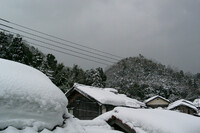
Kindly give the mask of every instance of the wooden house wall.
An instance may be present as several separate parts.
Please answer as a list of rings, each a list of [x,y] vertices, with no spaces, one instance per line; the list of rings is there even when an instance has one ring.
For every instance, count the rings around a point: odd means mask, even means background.
[[[147,104],[146,102],[146,106],[150,107],[154,107],[152,108],[157,107],[167,107],[169,104],[170,103],[160,98],[157,98],[153,99],[153,100],[148,102]]]
[[[76,91],[75,91],[68,97],[69,101],[67,109],[68,108],[72,114],[73,111],[73,115],[77,118],[84,120],[87,120],[92,119],[98,116],[102,113],[101,106],[99,106],[99,104],[95,101],[93,101],[87,98],[78,92]]]
[[[186,106],[176,106],[178,107],[174,108],[174,110],[178,110],[183,113],[191,114],[195,114],[197,112],[195,110]]]

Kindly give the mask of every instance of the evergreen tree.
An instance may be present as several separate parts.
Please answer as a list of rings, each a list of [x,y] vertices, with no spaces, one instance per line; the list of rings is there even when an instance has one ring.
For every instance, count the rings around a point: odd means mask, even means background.
[[[105,73],[104,73],[102,68],[95,68],[97,69],[92,69],[88,70],[85,72],[86,78],[86,84],[89,85],[97,87],[105,87],[106,76]]]

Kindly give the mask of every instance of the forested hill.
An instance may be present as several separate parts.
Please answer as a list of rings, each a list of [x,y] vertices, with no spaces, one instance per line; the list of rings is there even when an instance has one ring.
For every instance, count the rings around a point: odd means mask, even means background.
[[[105,75],[102,68],[91,69],[89,70],[84,71],[83,69],[76,65],[75,64],[72,68],[65,66],[61,63],[60,62],[59,64],[54,55],[50,54],[44,54],[40,51],[32,46],[31,46],[24,41],[22,37],[4,33],[5,32],[0,32],[0,58],[11,60],[25,64],[33,67],[41,71],[49,77],[52,81],[55,84],[64,92],[65,92],[70,88],[72,87],[75,82],[99,87],[104,87],[105,85],[106,76]]]
[[[185,98],[189,100],[192,100],[197,97],[200,96],[200,75],[199,73],[195,75],[189,74],[185,74],[182,70],[180,71],[171,68],[161,64],[148,59],[141,55],[138,56],[140,57],[132,57],[124,59],[120,61],[116,64],[111,67],[105,72],[107,77],[106,86],[108,87],[112,87],[117,88],[122,92],[128,95],[129,96],[136,98],[140,100],[145,100],[145,99],[155,95],[160,95],[170,99],[172,101],[177,100],[175,99]]]
[[[176,70],[161,64],[153,61],[146,58],[141,55],[138,57],[132,57],[124,59],[120,61],[116,64],[111,67],[104,73],[102,68],[91,69],[85,71],[75,64],[72,68],[68,67],[61,63],[58,63],[54,55],[50,54],[44,54],[40,51],[32,46],[31,46],[24,41],[22,37],[0,32],[0,58],[8,59],[22,63],[33,67],[41,71],[49,77],[52,81],[55,84],[64,92],[71,88],[75,82],[98,87],[105,87],[105,85],[108,87],[118,88],[122,92],[126,94],[131,97],[136,98],[139,100],[143,100],[150,97],[154,95],[161,95],[173,101],[177,99],[184,98],[191,100],[200,96],[200,73],[193,75],[184,73],[181,69],[181,71]]]

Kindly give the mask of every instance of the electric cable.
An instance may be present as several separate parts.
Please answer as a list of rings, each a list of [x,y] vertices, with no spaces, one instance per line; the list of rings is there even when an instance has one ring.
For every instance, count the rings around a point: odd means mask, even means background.
[[[0,20],[6,22],[7,23],[14,24],[12,25],[18,26],[22,28],[36,32],[47,36],[52,37],[56,39],[58,39],[72,44],[86,48],[92,50],[106,54],[114,57],[120,58],[120,59],[124,57],[121,57],[117,55],[116,55],[106,52],[93,48],[89,47],[79,43],[74,42],[69,40],[63,39],[59,37],[54,36],[40,31],[36,30],[33,29],[19,24],[12,22],[2,18],[0,18]]]
[[[72,48],[77,49],[81,51],[87,52],[92,54],[104,57],[118,61],[120,61],[116,59],[111,57],[106,56],[96,53],[86,50],[79,48],[66,44],[56,41],[43,37],[39,36],[40,35],[33,34],[29,32],[24,31],[10,26],[0,23],[0,25],[5,27],[11,29],[21,32],[27,34],[40,38],[46,40],[60,44],[64,46],[67,46]]]
[[[20,34],[19,35],[25,38],[29,39],[42,43],[55,47],[66,50],[72,52],[83,55],[89,57],[97,59],[108,62],[114,64],[112,63],[116,63],[117,62],[112,62],[108,60],[97,57],[82,53],[69,49],[58,46],[50,43],[46,42],[36,39],[30,37]],[[17,35],[18,33],[13,32],[0,28],[0,30],[9,32],[10,33]]]
[[[29,44],[33,44],[32,45],[40,47],[54,51],[60,53],[72,56],[83,59],[94,62],[105,65],[107,65],[107,66],[111,64],[108,64],[94,60],[87,58],[76,55],[70,53],[64,52],[63,51],[51,48],[37,44],[34,43],[29,41],[25,41]],[[13,33],[13,32],[0,28],[0,30],[5,31],[9,33]]]

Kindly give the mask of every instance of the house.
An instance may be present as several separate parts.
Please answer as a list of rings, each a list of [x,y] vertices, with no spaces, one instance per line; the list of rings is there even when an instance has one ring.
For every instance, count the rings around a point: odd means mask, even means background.
[[[169,110],[178,110],[183,113],[192,114],[192,115],[197,113],[198,110],[195,105],[191,102],[187,100],[183,99],[179,100],[178,100],[170,104],[168,107]]]
[[[73,114],[76,117],[80,119],[92,119],[106,112],[111,110],[115,107],[118,106],[136,108],[140,108],[145,106],[143,103],[131,98],[130,98],[123,94],[118,94],[118,92],[116,89],[110,88],[100,88],[89,86],[84,85],[75,83],[73,87],[67,92],[65,94],[69,101],[68,100],[68,105],[69,113]]]
[[[195,99],[193,102],[193,104],[198,108],[196,109],[200,110],[200,97],[199,99]]]
[[[144,101],[145,105],[148,107],[154,108],[161,107],[167,107],[169,105],[170,101],[167,99],[161,96],[155,95],[157,96],[154,96]]]
[[[200,120],[198,117],[192,116],[188,116],[188,114],[176,112],[177,111],[173,111],[161,109],[137,109],[122,107],[117,107],[113,110],[105,113],[94,119],[94,120],[99,121],[103,120],[107,122],[113,129],[121,131],[125,133],[159,133],[199,133],[200,129],[199,122],[200,124]]]
[[[111,127],[112,127],[116,130],[121,131],[125,133],[136,133],[136,131],[127,124],[123,122],[124,121],[114,116],[113,116],[106,121]]]

